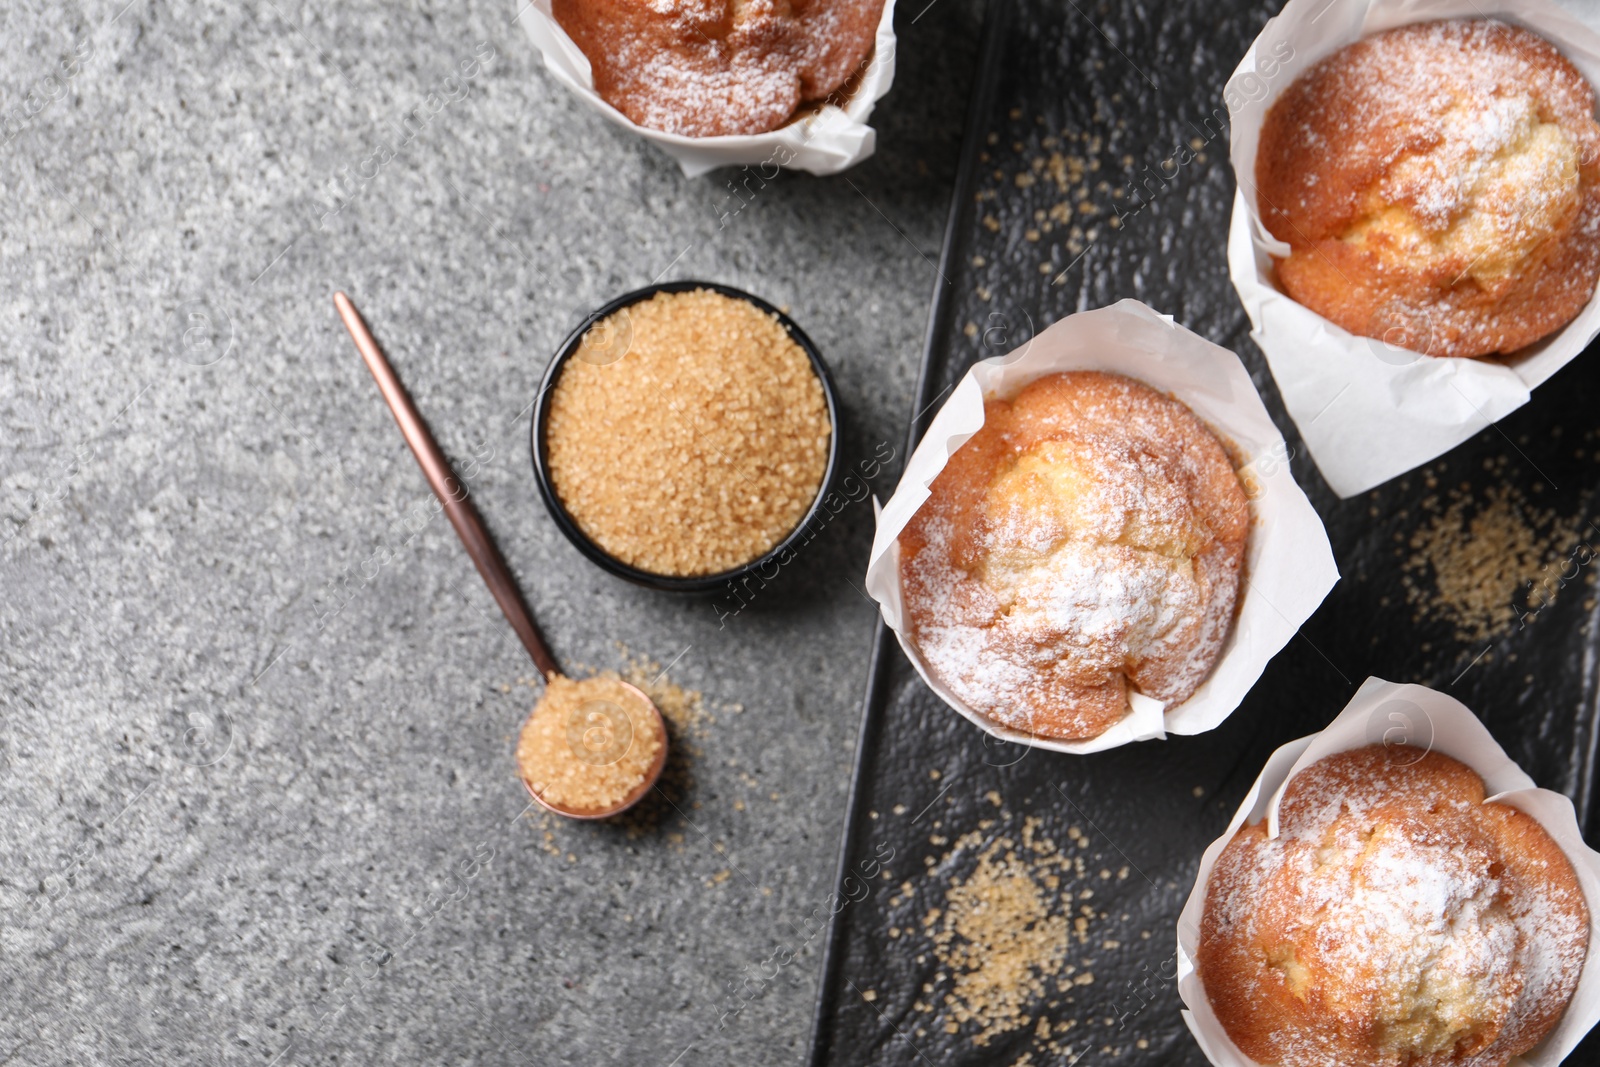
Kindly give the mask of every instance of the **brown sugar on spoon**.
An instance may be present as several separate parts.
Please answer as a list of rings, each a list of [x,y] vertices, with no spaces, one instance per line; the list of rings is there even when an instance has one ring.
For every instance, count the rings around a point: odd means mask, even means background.
[[[829,455],[832,429],[821,381],[806,353],[774,316],[746,301],[705,289],[658,295],[622,309],[592,328],[562,368],[551,392],[544,431],[551,482],[556,496],[583,533],[615,559],[651,574],[679,577],[712,575],[732,570],[770,551],[801,523],[820,491]]]
[[[614,678],[596,677],[577,680],[558,675],[549,678],[546,690],[521,730],[516,752],[520,775],[532,793],[547,805],[578,815],[616,810],[649,779],[661,747],[656,716],[636,689]]]
[[[515,580],[468,496],[359,312],[345,293],[337,292],[334,303],[433,490],[475,565],[548,686],[523,734],[528,746],[518,745],[524,783],[538,804],[567,817],[594,819],[621,813],[643,796],[659,777],[667,755],[668,735],[659,711],[643,691],[615,678],[576,682],[563,676],[522,597]],[[542,792],[547,784],[562,800],[557,802]],[[556,742],[552,728],[563,732],[565,747]]]
[[[788,123],[806,102],[820,101],[844,87],[871,54],[884,0],[554,0],[553,16],[590,62],[596,92],[633,122],[643,127],[694,137],[764,133]]]
[[[1255,165],[1256,200],[1265,227],[1291,250],[1275,264],[1278,282],[1290,297],[1348,331],[1432,356],[1476,357],[1515,352],[1565,326],[1588,304],[1600,277],[1600,135],[1593,89],[1552,44],[1526,30],[1489,20],[1455,20],[1402,26],[1358,41],[1323,60],[1288,86],[1266,114]]]

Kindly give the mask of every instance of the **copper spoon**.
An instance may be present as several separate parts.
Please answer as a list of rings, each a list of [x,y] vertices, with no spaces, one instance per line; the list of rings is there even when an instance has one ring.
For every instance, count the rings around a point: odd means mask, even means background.
[[[512,575],[468,497],[468,493],[438,447],[422,418],[352,302],[342,291],[333,296],[336,309],[379,388],[434,493],[501,610],[527,650],[542,678],[548,680],[562,673],[537,628]],[[522,779],[534,801],[555,814],[577,819],[600,819],[617,815],[636,804],[657,782],[666,761],[668,737],[660,711],[642,690],[623,682],[649,710],[658,745],[654,760],[644,779],[618,804],[608,809],[572,810],[542,798],[526,779]]]

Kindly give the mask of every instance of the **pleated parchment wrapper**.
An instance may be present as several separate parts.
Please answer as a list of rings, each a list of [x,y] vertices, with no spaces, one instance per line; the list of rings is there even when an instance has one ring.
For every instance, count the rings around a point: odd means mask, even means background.
[[[877,101],[890,90],[895,71],[896,39],[893,26],[894,0],[886,0],[873,46],[859,85],[842,108],[830,104],[779,129],[762,134],[691,137],[638,126],[600,97],[594,88],[590,62],[554,18],[551,0],[533,0],[521,6],[518,18],[554,76],[608,120],[652,142],[677,161],[686,177],[697,177],[719,166],[779,166],[820,175],[839,173],[874,154],[875,130],[866,123]]]
[[[1529,401],[1530,391],[1579,354],[1600,330],[1600,293],[1566,327],[1512,356],[1479,359],[1427,356],[1400,346],[1426,347],[1402,332],[1391,338],[1397,344],[1352,335],[1284,294],[1278,287],[1271,257],[1289,252],[1262,225],[1256,203],[1255,164],[1261,126],[1271,104],[1294,80],[1321,59],[1362,38],[1400,25],[1446,18],[1495,18],[1535,31],[1555,45],[1594,86],[1600,86],[1600,34],[1576,15],[1546,0],[1289,0],[1281,14],[1268,22],[1224,88],[1231,130],[1230,158],[1238,182],[1228,241],[1229,272],[1253,326],[1252,337],[1264,352],[1285,403],[1322,475],[1342,498],[1356,495],[1437,457]],[[1425,321],[1409,334],[1426,338]],[[1600,12],[1587,16],[1600,26]]]
[[[1600,856],[1584,844],[1571,800],[1559,793],[1539,788],[1504,751],[1472,711],[1457,700],[1427,687],[1368,678],[1336,719],[1322,731],[1282,746],[1271,756],[1225,832],[1203,854],[1196,883],[1180,916],[1177,933],[1177,976],[1185,1020],[1210,1062],[1218,1067],[1261,1067],[1237,1048],[1214,1015],[1194,963],[1208,882],[1219,855],[1241,826],[1268,819],[1269,833],[1276,838],[1278,805],[1286,786],[1299,772],[1329,755],[1374,744],[1409,745],[1446,754],[1474,769],[1485,781],[1487,800],[1503,803],[1537,819],[1572,863],[1588,905],[1590,920],[1588,952],[1574,996],[1560,1022],[1541,1044],[1516,1061],[1535,1067],[1556,1067],[1600,1019]]]
[[[1055,751],[1084,754],[1174,734],[1196,734],[1215,728],[1235,709],[1269,662],[1314,611],[1339,577],[1324,527],[1289,470],[1286,447],[1239,358],[1136,301],[1126,299],[1108,307],[1072,315],[1052,325],[1016,352],[975,363],[953,390],[908,461],[896,491],[879,512],[865,586],[922,679],[952,708],[997,738]],[[1189,699],[1169,710],[1159,700],[1131,693],[1131,712],[1101,735],[1086,741],[1069,742],[1039,738],[995,724],[969,707],[932,674],[909,637],[900,581],[898,536],[930,494],[928,488],[952,454],[983,425],[985,397],[1010,398],[1036,378],[1072,369],[1119,373],[1179,399],[1231,446],[1250,499],[1251,523],[1236,619],[1224,648],[1209,677]]]

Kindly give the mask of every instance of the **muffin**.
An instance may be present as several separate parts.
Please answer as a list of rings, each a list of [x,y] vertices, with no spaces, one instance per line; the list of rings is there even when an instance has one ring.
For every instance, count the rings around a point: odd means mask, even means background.
[[[1471,768],[1436,752],[1374,746],[1328,756],[1295,776],[1280,801],[1278,838],[1269,839],[1265,822],[1242,828],[1224,849],[1210,876],[1201,924],[1196,966],[1218,1021],[1245,1056],[1282,1067],[1496,1067],[1536,1046],[1560,1019],[1577,985],[1588,947],[1588,908],[1571,864],[1539,822],[1518,810],[1485,800],[1484,782]]]
[[[1568,324],[1590,300],[1600,273],[1600,139],[1593,91],[1576,68],[1549,43],[1530,31],[1489,20],[1454,20],[1408,25],[1366,38],[1323,60],[1291,84],[1265,115],[1255,167],[1256,197],[1263,224],[1292,251],[1276,261],[1278,282],[1287,295],[1350,332],[1434,356],[1472,357],[1515,352]]]
[[[1128,713],[1130,690],[1176,706],[1195,692],[1218,659],[1233,621],[1250,519],[1247,497],[1225,449],[1214,433],[1182,403],[1126,376],[1077,370],[1037,379],[1010,400],[986,400],[984,425],[956,451],[930,487],[930,496],[900,535],[900,574],[909,638],[932,674],[977,713],[997,724],[1043,738],[1079,741],[1098,736]]]
[[[818,102],[843,89],[871,53],[884,0],[553,0],[553,16],[590,61],[596,93],[637,125],[692,137],[764,133],[786,124],[806,102]]]

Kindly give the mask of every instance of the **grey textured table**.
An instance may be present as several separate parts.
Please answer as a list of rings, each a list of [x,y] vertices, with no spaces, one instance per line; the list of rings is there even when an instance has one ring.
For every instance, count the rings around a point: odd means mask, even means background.
[[[505,2],[413,4],[98,2],[68,8],[32,0],[5,10],[0,52],[0,862],[0,1062],[19,1064],[516,1063],[796,1063],[805,1041],[818,964],[817,912],[830,889],[874,613],[856,585],[871,532],[869,506],[854,503],[773,586],[737,616],[629,587],[598,572],[558,535],[535,495],[526,452],[527,407],[550,351],[587,308],[658,277],[703,277],[745,287],[788,309],[829,358],[842,393],[846,461],[902,441],[975,51],[978,4],[955,0],[901,10],[898,84],[877,111],[879,154],[843,178],[780,177],[726,221],[729,172],[686,181],[668,159],[584,109],[548,77]],[[605,668],[646,656],[707,700],[679,810],[632,828],[558,824],[529,813],[509,757],[532,670],[441,516],[329,303],[344,287],[366,314],[448,453],[475,466],[471,489],[564,661]],[[429,116],[407,144],[394,125],[408,112]]]

